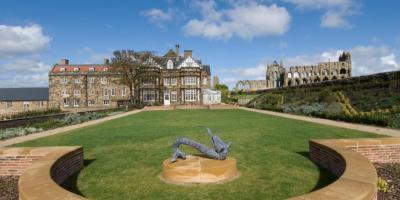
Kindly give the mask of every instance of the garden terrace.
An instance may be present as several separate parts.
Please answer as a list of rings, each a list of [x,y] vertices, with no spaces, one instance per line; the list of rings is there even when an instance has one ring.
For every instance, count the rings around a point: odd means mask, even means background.
[[[172,111],[155,111],[143,112],[88,127],[70,131],[66,134],[56,135],[15,145],[28,147],[55,146],[83,146],[85,153],[85,167],[74,180],[66,180],[70,183],[67,188],[76,193],[91,199],[223,199],[283,199],[293,197],[315,191],[328,185],[336,180],[335,176],[328,171],[315,165],[309,158],[308,142],[311,138],[320,139],[354,138],[377,137],[374,134],[293,120],[240,110],[174,110]],[[198,125],[205,125],[209,127],[224,140],[232,143],[230,154],[238,160],[238,169],[241,173],[241,177],[229,183],[214,185],[205,185],[193,187],[173,185],[162,182],[159,178],[162,168],[162,161],[171,156],[171,143],[176,137],[181,136],[189,137],[206,144],[210,142],[205,130]],[[183,148],[186,153],[197,153],[189,148]]]

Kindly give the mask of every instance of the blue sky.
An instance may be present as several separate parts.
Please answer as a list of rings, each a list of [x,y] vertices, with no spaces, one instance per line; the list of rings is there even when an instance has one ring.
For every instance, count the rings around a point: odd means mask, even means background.
[[[400,70],[400,21],[400,1],[395,0],[376,1],[372,0],[246,0],[199,1],[195,0],[123,1],[91,1],[1,0],[0,5],[0,72],[0,87],[47,86],[47,74],[51,67],[61,58],[68,58],[71,63],[101,63],[104,57],[111,57],[112,51],[118,49],[149,50],[162,54],[179,42],[182,53],[185,48],[193,50],[194,57],[202,59],[203,63],[211,65],[212,75],[218,75],[221,81],[232,87],[238,79],[264,79],[266,65],[274,60],[282,60],[285,67],[308,64],[337,59],[338,53],[343,50],[351,51],[353,58],[353,75],[369,74],[385,71]]]

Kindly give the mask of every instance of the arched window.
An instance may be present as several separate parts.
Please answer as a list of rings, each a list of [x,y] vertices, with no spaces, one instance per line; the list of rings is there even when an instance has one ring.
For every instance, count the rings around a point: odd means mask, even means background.
[[[329,80],[328,77],[324,77],[323,81],[328,81]]]
[[[292,73],[288,73],[288,78],[292,78]]]
[[[288,82],[288,86],[292,86],[292,80],[289,80]]]
[[[173,69],[174,64],[173,64],[172,60],[168,60],[167,65],[167,69]]]
[[[294,72],[293,77],[294,78],[299,78],[299,76],[300,76],[298,72]]]
[[[337,71],[338,70],[333,70],[332,73],[332,75],[336,76],[338,74]]]
[[[307,79],[304,78],[303,80],[303,84],[307,84],[308,83]]]
[[[337,80],[337,78],[338,77],[334,76],[333,75],[332,80]]]
[[[326,75],[324,76],[328,75],[328,71],[327,70],[323,70],[322,73],[322,75]]]
[[[341,68],[343,69],[340,69],[340,74],[346,74],[347,72],[345,68]]]
[[[300,80],[298,79],[295,80],[295,85],[300,85]]]

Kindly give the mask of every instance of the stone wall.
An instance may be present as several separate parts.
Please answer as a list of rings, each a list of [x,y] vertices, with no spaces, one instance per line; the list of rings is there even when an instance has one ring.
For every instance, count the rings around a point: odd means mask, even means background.
[[[48,101],[11,101],[12,106],[10,107],[7,106],[7,103],[8,105],[10,101],[0,101],[0,115],[1,115],[4,114],[4,115],[15,114],[22,112],[31,111],[37,111],[46,110],[49,108]],[[0,120],[2,117],[0,116]],[[25,107],[24,105],[25,103]]]
[[[0,176],[11,176],[9,175],[15,176],[19,176],[30,166],[31,166],[34,161],[38,160],[41,156],[33,155],[6,155],[4,156],[0,155]]]

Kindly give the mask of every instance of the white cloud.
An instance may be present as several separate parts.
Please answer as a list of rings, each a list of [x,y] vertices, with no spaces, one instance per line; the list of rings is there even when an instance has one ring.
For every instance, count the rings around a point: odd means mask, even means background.
[[[299,9],[304,10],[323,10],[324,12],[323,16],[321,17],[321,21],[320,26],[324,28],[347,28],[351,26],[351,23],[347,19],[347,17],[358,13],[360,5],[360,0],[282,0],[285,2],[290,3],[294,5]]]
[[[19,70],[35,72],[45,72],[49,71],[51,67],[41,61],[35,59],[29,58],[23,58],[19,59],[14,59],[9,63],[5,65],[7,69],[12,70]]]
[[[172,9],[168,9],[168,11],[164,11],[160,9],[156,8],[153,8],[142,12],[141,14],[147,17],[148,17],[149,21],[157,25],[161,26],[162,24],[162,23],[170,21],[173,19],[173,15],[174,11]]]
[[[265,79],[266,71],[266,64],[259,64],[259,65],[252,67],[245,67],[227,68],[223,68],[219,70],[217,70],[217,74],[221,74],[221,83],[227,84],[228,85],[232,88],[236,83],[237,81],[242,80],[263,80]]]
[[[321,27],[328,28],[343,28],[350,27],[350,23],[346,19],[344,14],[339,12],[331,11],[324,14],[321,19]]]
[[[51,39],[49,36],[44,35],[43,31],[41,26],[36,24],[26,26],[14,26],[0,25],[0,56],[13,56],[25,54],[36,54],[42,51],[48,46]]]
[[[183,29],[186,35],[204,37],[210,39],[228,39],[234,36],[246,39],[250,39],[254,37],[265,36],[280,35],[286,32],[289,28],[291,17],[286,8],[280,7],[275,4],[268,6],[255,3],[243,4],[235,5],[233,8],[225,10],[217,10],[215,1],[198,1],[194,4],[200,9],[202,15],[202,19],[192,19],[185,25]]]
[[[0,75],[0,87],[47,87],[48,85],[48,73],[37,73],[35,74],[17,74],[13,76],[4,76]]]
[[[392,66],[397,68],[398,67],[398,63],[396,61],[396,57],[392,52],[392,54],[385,56],[381,57],[381,62],[386,65]]]

